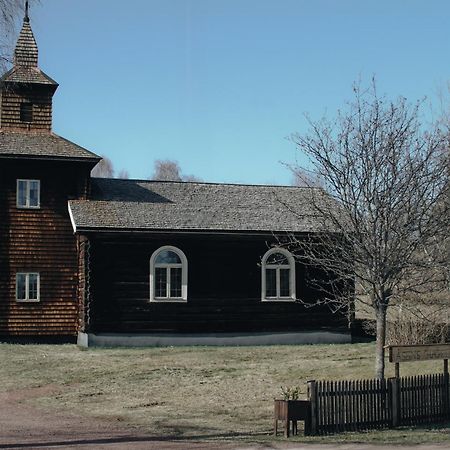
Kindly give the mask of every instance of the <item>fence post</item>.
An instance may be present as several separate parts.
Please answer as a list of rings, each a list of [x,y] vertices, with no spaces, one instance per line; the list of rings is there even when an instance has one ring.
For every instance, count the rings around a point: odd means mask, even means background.
[[[311,435],[318,435],[318,424],[317,417],[318,413],[317,394],[317,384],[315,380],[311,380],[307,382],[307,389],[308,399],[310,403],[309,414],[310,412],[309,429]]]
[[[444,359],[444,404],[443,406],[444,414],[447,418],[450,417],[450,391],[449,374],[448,363],[448,359]]]
[[[395,427],[399,426],[400,422],[400,378],[389,378],[388,381],[390,387],[388,391],[388,395],[390,396],[389,401],[390,406],[391,404],[392,419],[391,426],[395,428]]]

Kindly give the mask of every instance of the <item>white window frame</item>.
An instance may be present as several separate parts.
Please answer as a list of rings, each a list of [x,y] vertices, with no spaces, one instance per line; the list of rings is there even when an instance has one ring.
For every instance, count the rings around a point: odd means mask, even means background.
[[[22,303],[35,303],[40,302],[40,273],[38,272],[17,272],[16,275],[16,301]],[[30,286],[29,279],[30,275],[37,275],[37,298],[35,299],[30,299],[29,296],[29,290]],[[19,299],[18,296],[18,281],[19,275],[25,275],[25,291],[26,289],[25,299]]]
[[[274,247],[265,253],[262,259],[261,270],[262,280],[261,285],[262,289],[261,294],[261,300],[267,302],[291,302],[296,300],[296,295],[295,260],[291,253],[285,249],[277,247]],[[276,272],[276,284],[277,296],[273,297],[266,297],[266,269],[269,267]],[[280,268],[289,268],[289,296],[280,296]],[[275,253],[280,253],[287,257],[288,264],[277,265],[267,264],[268,257]]]
[[[187,303],[188,263],[187,259],[183,251],[173,246],[166,245],[159,248],[153,253],[150,259],[150,302],[178,302]],[[155,280],[155,268],[166,268],[167,272],[167,288],[166,286],[167,297],[155,297],[155,288],[154,284]],[[170,268],[181,268],[182,276],[181,285],[181,297],[170,297]],[[177,254],[181,260],[181,264],[155,264],[155,261],[160,252],[168,250]]]
[[[40,207],[40,199],[41,187],[40,180],[32,179],[17,179],[16,186],[16,204],[17,208],[24,209],[39,209]],[[30,205],[30,183],[33,182],[37,182],[38,184],[38,204],[36,205]],[[19,185],[22,181],[26,183],[26,201],[25,205],[23,205],[19,204]]]

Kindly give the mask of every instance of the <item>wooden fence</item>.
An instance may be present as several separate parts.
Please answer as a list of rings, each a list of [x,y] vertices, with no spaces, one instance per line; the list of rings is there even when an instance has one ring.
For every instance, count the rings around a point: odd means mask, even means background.
[[[411,425],[450,419],[450,390],[448,374],[438,374],[380,380],[376,379],[351,381],[308,381],[308,398],[310,402],[311,418],[311,434],[325,434],[346,431],[351,431],[393,427],[401,425]]]
[[[434,375],[428,375],[409,377],[404,377],[399,379],[399,404],[398,419],[399,425],[413,425],[434,422],[450,418],[449,389],[449,384],[448,375],[442,374],[436,374]]]

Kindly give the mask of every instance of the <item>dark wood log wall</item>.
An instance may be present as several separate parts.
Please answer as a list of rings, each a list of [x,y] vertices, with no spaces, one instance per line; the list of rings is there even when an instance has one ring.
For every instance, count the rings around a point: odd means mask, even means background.
[[[78,267],[76,241],[71,225],[67,207],[67,198],[84,197],[86,183],[80,183],[80,178],[86,178],[86,168],[73,162],[27,161],[0,159],[0,336],[33,335],[74,335],[77,330],[77,287]],[[40,272],[40,303],[18,303],[15,298],[15,278],[18,271]],[[17,209],[16,204],[16,182],[17,178],[41,180],[40,209]]]
[[[301,331],[324,329],[346,329],[347,322],[345,317],[331,313],[328,308],[307,308],[301,304],[290,302],[261,302],[261,269],[259,265],[261,258],[274,240],[272,236],[214,235],[157,235],[151,236],[115,234],[91,236],[90,258],[92,307],[91,316],[93,332],[111,332],[142,333],[154,331],[189,332]],[[188,259],[188,303],[159,303],[149,301],[149,263],[152,252],[164,245],[172,245],[182,250]],[[303,268],[296,263],[296,295],[313,302],[319,294],[308,286]]]

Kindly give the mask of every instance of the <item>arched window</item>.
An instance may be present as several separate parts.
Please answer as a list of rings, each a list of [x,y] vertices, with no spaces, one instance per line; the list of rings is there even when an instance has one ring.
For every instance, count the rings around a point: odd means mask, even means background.
[[[263,256],[262,263],[262,301],[290,301],[295,300],[296,296],[295,289],[295,262],[291,253],[284,249],[280,248],[272,248]]]
[[[173,302],[183,302],[187,301],[187,259],[184,253],[180,249],[170,246],[164,246],[155,251],[151,257],[150,262],[150,301]]]

